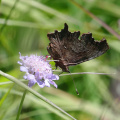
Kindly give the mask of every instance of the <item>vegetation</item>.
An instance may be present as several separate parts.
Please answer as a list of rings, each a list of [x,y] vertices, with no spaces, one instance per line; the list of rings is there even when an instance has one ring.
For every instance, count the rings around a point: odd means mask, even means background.
[[[0,5],[0,70],[18,79],[8,77],[10,79],[4,78],[5,75],[0,73],[0,120],[13,120],[17,119],[24,120],[51,120],[72,119],[76,118],[78,120],[120,120],[120,99],[119,101],[120,93],[120,74],[119,76],[120,68],[120,4],[120,0],[100,0],[102,1],[94,0],[75,0],[77,1],[69,0],[2,0]],[[110,48],[105,54],[97,58],[92,60],[75,66],[71,66],[70,69],[71,73],[89,72],[102,73],[110,73],[109,75],[89,74],[65,75],[61,75],[59,80],[55,82],[58,86],[57,90],[54,86],[41,88],[36,84],[31,88],[24,86],[25,83],[27,86],[27,81],[23,79],[24,73],[20,72],[18,63],[19,59],[19,51],[23,55],[37,54],[38,55],[48,55],[47,48],[49,41],[46,34],[52,32],[56,29],[60,31],[64,27],[64,23],[68,23],[70,32],[79,31],[82,33],[80,34],[91,32],[95,40],[101,40],[103,37],[106,38]],[[48,102],[41,98],[38,94],[39,93],[46,98],[74,117],[75,118],[71,118],[66,114],[53,106]],[[73,78],[77,89],[79,94],[78,96],[76,92],[73,82]],[[55,68],[55,62],[50,62],[54,70]],[[61,74],[57,70],[54,74]]]

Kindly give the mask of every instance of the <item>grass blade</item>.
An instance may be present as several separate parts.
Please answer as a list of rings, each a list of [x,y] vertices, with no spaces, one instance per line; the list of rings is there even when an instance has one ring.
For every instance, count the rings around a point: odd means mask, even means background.
[[[71,2],[82,10],[92,18],[94,19],[100,24],[108,31],[115,36],[120,40],[120,35],[109,26],[104,22],[93,14],[89,11],[84,8],[79,4],[73,0],[70,0]]]
[[[1,106],[9,94],[11,90],[12,89],[14,84],[7,90],[9,91],[5,93],[5,94],[0,101],[0,108]]]
[[[25,90],[22,97],[19,108],[16,120],[19,120],[19,118],[22,108],[23,103],[25,98],[26,92],[26,90]]]

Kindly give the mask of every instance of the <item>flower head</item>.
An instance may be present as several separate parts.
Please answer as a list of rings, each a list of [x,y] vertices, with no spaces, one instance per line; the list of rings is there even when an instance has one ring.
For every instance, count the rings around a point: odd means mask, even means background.
[[[59,76],[52,73],[52,69],[48,61],[46,61],[46,58],[42,56],[33,55],[27,56],[21,56],[21,53],[19,53],[20,55],[19,59],[20,57],[21,61],[18,61],[18,64],[22,65],[20,67],[20,71],[25,72],[27,73],[24,75],[24,79],[29,80],[28,86],[31,87],[36,83],[42,88],[46,86],[49,87],[50,87],[50,84],[54,85],[57,89],[57,84],[52,80],[58,80],[59,78]]]

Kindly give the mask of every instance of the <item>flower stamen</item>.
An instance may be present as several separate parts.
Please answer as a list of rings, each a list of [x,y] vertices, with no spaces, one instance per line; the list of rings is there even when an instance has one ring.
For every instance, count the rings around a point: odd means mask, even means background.
[[[21,52],[20,54],[19,52],[21,61],[17,61],[19,62],[17,63],[21,65],[20,69],[22,72],[26,72],[25,76],[24,74],[24,79],[30,80],[29,81],[28,86],[31,87],[36,83],[42,88],[46,86],[49,87],[50,87],[50,84],[54,85],[57,89],[57,86],[55,82],[52,80],[58,80],[59,78],[59,76],[52,73],[52,69],[50,64],[49,63],[47,59],[46,61],[47,57],[39,56],[35,55],[25,56],[21,56]]]

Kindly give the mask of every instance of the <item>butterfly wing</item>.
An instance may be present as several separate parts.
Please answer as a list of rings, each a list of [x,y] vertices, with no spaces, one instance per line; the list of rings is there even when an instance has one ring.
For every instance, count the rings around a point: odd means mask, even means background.
[[[47,34],[48,38],[50,41],[49,46],[47,48],[48,51],[51,56],[55,61],[56,65],[56,68],[58,66],[63,69],[61,70],[64,71],[68,72],[69,70],[68,69],[68,65],[67,67],[68,63],[65,59],[64,52],[67,52],[65,51],[64,50],[64,40],[62,40],[61,33],[62,32],[55,31],[55,33]],[[64,39],[64,36],[63,37]]]
[[[63,57],[64,55],[67,60],[68,60],[69,64],[68,66],[71,65],[73,65],[81,63],[95,58],[98,57],[106,52],[109,48],[105,39],[103,39],[100,41],[94,41],[94,38],[92,38],[92,33],[83,34],[83,36],[82,34],[80,41],[78,38],[77,33],[74,33],[73,36],[66,40],[68,44],[66,44],[66,49],[69,49],[65,51],[70,51],[68,52],[64,52]]]
[[[100,41],[95,41],[93,37],[92,39],[92,33],[83,34],[80,39],[79,41],[78,37],[80,36],[80,31],[72,33],[68,31],[68,25],[65,23],[64,29],[61,30],[61,32],[55,31],[55,33],[48,34],[48,37],[50,41],[50,43],[48,47],[48,51],[51,56],[52,56],[54,60],[61,60],[57,62],[56,61],[57,66],[61,67],[64,71],[66,71],[64,67],[65,67],[78,64],[95,58],[105,53],[109,48],[105,39],[103,39]]]

